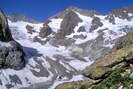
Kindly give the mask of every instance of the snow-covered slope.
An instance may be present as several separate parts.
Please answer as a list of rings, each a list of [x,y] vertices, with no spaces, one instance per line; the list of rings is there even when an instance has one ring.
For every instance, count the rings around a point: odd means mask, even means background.
[[[122,19],[114,16],[115,22],[115,24],[112,23],[107,19],[108,15],[103,16],[103,15],[94,14],[93,16],[89,16],[77,10],[72,9],[73,14],[71,14],[78,17],[75,18],[79,18],[78,22],[74,22],[78,20],[75,20],[71,19],[72,23],[68,25],[71,30],[68,35],[66,35],[67,29],[62,29],[67,22],[63,22],[65,17],[65,19],[70,18],[71,18],[71,15],[62,17],[58,18],[53,17],[49,19],[47,23],[33,23],[22,21],[13,22],[10,20],[8,20],[11,31],[14,39],[20,43],[23,47],[24,51],[26,54],[25,58],[27,62],[27,63],[26,67],[21,70],[17,71],[10,69],[6,69],[0,70],[0,89],[55,89],[55,87],[59,84],[64,82],[81,80],[85,79],[82,75],[82,71],[85,67],[89,65],[98,57],[106,53],[111,50],[111,49],[119,37],[124,36],[133,26],[133,19],[131,18],[130,20],[126,19]],[[41,29],[45,29],[45,25],[43,24],[46,24],[51,28],[52,32],[48,36],[44,38],[40,37],[40,35]],[[30,30],[33,32],[31,33],[28,32],[27,25],[31,27]],[[133,13],[129,12],[131,13],[127,13],[129,17],[133,16]],[[75,27],[74,23],[78,23]],[[70,12],[68,11],[68,13],[72,13]]]

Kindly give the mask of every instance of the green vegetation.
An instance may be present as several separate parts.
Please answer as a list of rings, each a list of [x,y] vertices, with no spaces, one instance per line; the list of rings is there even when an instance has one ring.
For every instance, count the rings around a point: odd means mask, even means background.
[[[88,89],[88,86],[84,85],[83,85],[78,89]]]
[[[82,85],[79,89],[116,89],[121,86],[125,87],[122,89],[133,89],[133,77],[130,77],[128,73],[127,74],[125,70],[129,70],[127,69],[132,70],[132,68],[130,67],[127,68],[119,69],[113,71],[110,76],[98,84],[89,86]]]

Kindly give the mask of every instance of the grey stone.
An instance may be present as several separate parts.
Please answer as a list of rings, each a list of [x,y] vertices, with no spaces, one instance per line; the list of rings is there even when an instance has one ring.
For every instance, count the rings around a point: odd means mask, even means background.
[[[13,40],[13,39],[8,26],[8,22],[2,10],[0,8],[0,41],[7,42]]]
[[[14,87],[12,84],[7,84],[5,85],[7,89],[10,89]]]
[[[37,77],[48,77],[49,75],[49,74],[48,70],[44,67],[42,63],[44,62],[40,60],[37,60],[37,58],[34,58],[35,62],[37,63],[35,67],[34,68],[31,64],[31,66],[33,69],[30,69],[34,76],[35,75]],[[37,69],[41,71],[37,71],[35,69]]]
[[[13,82],[13,83],[22,85],[22,81],[20,79],[17,75],[9,75],[10,80],[11,78],[11,82]]]
[[[85,27],[83,26],[81,26],[78,30],[77,32],[86,32]]]
[[[34,34],[32,33],[36,32],[32,26],[28,25],[26,25],[27,32],[31,34]]]
[[[40,29],[39,36],[43,38],[44,38],[51,34],[52,33],[52,29],[46,24],[45,25],[44,23],[43,28]]]
[[[14,41],[15,42],[10,42],[15,44],[16,45],[10,44],[13,46],[5,47],[0,47],[0,68],[12,68],[17,70],[22,68],[23,66],[24,68],[25,63],[24,58],[24,54],[22,50],[22,49],[19,44]]]
[[[10,45],[8,46],[0,46],[0,68],[12,68],[17,70],[23,68],[25,64],[24,55],[24,53],[21,45],[15,41],[14,40],[12,37],[8,24],[8,22],[2,10],[0,10],[0,41],[2,42],[6,42],[6,43]]]
[[[56,36],[57,40],[59,37],[59,39],[63,39],[66,35],[71,35],[69,34],[74,33],[74,32],[73,28],[74,30],[75,26],[79,25],[77,24],[82,21],[74,11],[69,11],[64,17],[64,18],[61,24],[61,28],[57,34]]]
[[[91,23],[92,24],[90,29],[90,33],[91,32],[98,28],[99,27],[103,26],[103,24],[100,20],[100,18],[96,17],[94,17]]]

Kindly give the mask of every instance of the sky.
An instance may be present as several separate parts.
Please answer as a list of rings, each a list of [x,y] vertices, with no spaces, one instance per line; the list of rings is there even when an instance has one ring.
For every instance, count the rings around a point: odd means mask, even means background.
[[[14,13],[17,14],[22,14],[30,18],[32,18],[39,21],[43,21],[47,19],[48,17],[52,16],[70,6],[75,6],[79,8],[91,10],[96,10],[98,12],[102,14],[106,14],[110,12],[110,11],[114,9],[123,7],[128,6],[133,6],[133,0],[0,0],[0,8],[2,8],[6,14]]]

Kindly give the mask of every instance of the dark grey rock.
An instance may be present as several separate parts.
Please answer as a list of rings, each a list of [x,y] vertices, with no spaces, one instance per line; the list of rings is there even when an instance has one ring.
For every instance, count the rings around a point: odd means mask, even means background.
[[[36,32],[32,26],[28,25],[26,27],[28,33],[33,34],[35,32]]]
[[[73,38],[78,39],[85,39],[87,37],[82,34],[80,35],[74,35]]]
[[[22,85],[22,81],[20,79],[17,75],[9,75],[9,79],[10,78],[12,83],[18,84]]]
[[[8,46],[0,46],[0,68],[12,68],[17,70],[23,68],[25,66],[24,53],[20,44],[15,41],[14,40],[12,37],[8,24],[7,20],[2,10],[0,10],[0,41],[2,42],[6,42],[6,43],[10,45]]]
[[[7,84],[5,85],[7,89],[10,89],[14,87],[12,84]]]
[[[30,69],[34,76],[35,75],[37,77],[48,77],[49,75],[49,74],[48,70],[44,67],[42,63],[44,62],[40,60],[39,60],[36,58],[34,58],[35,62],[37,63],[35,67],[31,65],[31,66],[33,69]],[[37,71],[35,69],[37,69],[41,71]]]
[[[7,42],[13,40],[11,33],[8,26],[8,22],[2,10],[0,8],[0,41]]]
[[[3,85],[2,80],[0,80],[0,85]]]
[[[52,33],[52,29],[46,24],[45,25],[44,23],[43,28],[40,29],[39,36],[43,38],[44,38],[51,34]]]
[[[20,44],[14,41],[12,41],[10,42],[11,46],[7,47],[0,47],[0,68],[12,68],[17,70],[23,68],[25,65],[24,56],[24,52],[22,51],[22,47],[19,45]]]
[[[115,17],[111,14],[107,15],[105,18],[107,21],[108,19],[110,23],[115,24]]]
[[[67,35],[69,35],[74,32],[73,28],[74,30],[75,26],[79,25],[77,24],[82,21],[74,11],[69,11],[64,17],[64,18],[61,24],[61,28],[57,34],[56,36],[58,40],[59,37],[59,39],[63,38]]]
[[[77,32],[86,32],[85,27],[83,26],[81,26],[78,30]]]
[[[96,17],[94,17],[91,23],[92,24],[90,29],[90,33],[91,32],[98,28],[99,27],[103,26],[103,24],[100,20],[100,18]]]

